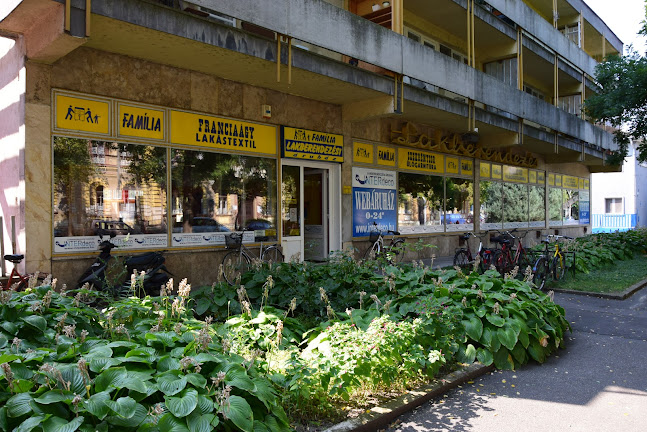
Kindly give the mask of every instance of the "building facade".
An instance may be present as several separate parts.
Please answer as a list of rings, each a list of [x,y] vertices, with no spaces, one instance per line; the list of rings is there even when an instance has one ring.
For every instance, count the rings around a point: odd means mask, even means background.
[[[610,173],[599,173],[591,175],[591,187],[596,191],[591,202],[591,214],[592,232],[608,232],[623,231],[646,226],[647,216],[647,196],[645,189],[647,185],[647,166],[643,163],[638,162],[637,155],[638,142],[632,142],[627,156],[620,172]]]
[[[164,249],[170,271],[197,284],[216,281],[227,232],[243,231],[245,243],[280,242],[287,259],[320,261],[339,249],[364,250],[371,230],[398,230],[411,240],[436,245],[435,255],[452,255],[462,232],[518,228],[533,233],[526,238],[531,243],[548,231],[578,236],[590,231],[591,173],[611,170],[604,156],[616,147],[610,134],[582,118],[579,105],[595,91],[594,67],[607,54],[622,52],[622,43],[582,1],[574,0],[398,0],[379,2],[359,0],[321,0],[153,1],[9,0],[0,7],[0,90],[4,104],[0,135],[4,199],[0,206],[5,244],[15,237],[15,253],[26,253],[26,271],[45,270],[71,285],[97,252],[99,227],[115,231],[120,253]]]

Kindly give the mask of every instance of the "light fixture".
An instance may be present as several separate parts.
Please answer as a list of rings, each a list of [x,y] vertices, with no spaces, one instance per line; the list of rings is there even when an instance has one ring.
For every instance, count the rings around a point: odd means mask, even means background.
[[[382,7],[386,8],[390,6],[390,1],[383,1],[382,3]]]
[[[380,9],[380,6],[376,3],[372,5],[372,11],[374,11],[374,12]]]

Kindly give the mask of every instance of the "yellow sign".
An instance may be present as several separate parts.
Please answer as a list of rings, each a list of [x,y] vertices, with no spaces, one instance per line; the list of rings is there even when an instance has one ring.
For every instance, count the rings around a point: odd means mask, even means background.
[[[400,148],[398,151],[398,167],[404,169],[421,171],[435,173],[443,173],[444,169],[444,160],[443,155],[405,148]]]
[[[467,175],[472,176],[473,174],[473,166],[474,162],[472,160],[468,159],[461,159],[461,174],[463,175]]]
[[[396,163],[395,158],[396,152],[395,154],[395,149],[389,147],[379,146],[377,148],[377,163],[380,165],[395,167]]]
[[[446,156],[445,159],[445,172],[449,174],[458,174],[459,172],[459,158],[457,157]]]
[[[340,135],[332,134],[297,128],[282,127],[283,134],[282,149],[283,157],[322,161],[335,162],[343,162],[343,137]]]
[[[555,175],[555,186],[557,187],[561,187],[562,185],[562,176],[560,175]]]
[[[110,130],[110,106],[109,102],[99,101],[56,94],[56,114],[55,127],[59,129],[63,129],[103,134],[109,134]]]
[[[535,171],[530,171],[529,174],[529,183],[533,184],[537,183],[537,172]]]
[[[502,179],[502,166],[500,165],[494,165],[493,163],[491,170],[491,174],[493,179]]]
[[[564,188],[571,189],[579,189],[579,179],[576,177],[564,175],[562,181],[562,185]]]
[[[590,184],[589,179],[584,179],[583,183],[584,182],[582,190],[583,189],[588,190],[590,186]]]
[[[555,186],[555,175],[550,173],[548,175],[548,185],[551,186]]]
[[[374,148],[372,144],[363,143],[359,142],[353,142],[353,161],[361,163],[368,163],[372,164],[374,159],[373,156]]]
[[[483,178],[489,178],[491,174],[490,170],[491,166],[489,163],[480,162],[480,177]]]
[[[544,186],[545,182],[545,172],[540,171],[538,172],[537,173],[537,182]]]
[[[118,134],[121,136],[130,136],[162,140],[164,139],[165,111],[160,109],[144,108],[120,103],[118,107]]]
[[[503,166],[503,181],[522,183],[528,183],[528,168],[523,168],[511,166]]]
[[[170,111],[170,125],[171,129],[170,136],[172,143],[208,147],[223,150],[276,155],[276,127],[239,121],[229,119],[179,111]]]

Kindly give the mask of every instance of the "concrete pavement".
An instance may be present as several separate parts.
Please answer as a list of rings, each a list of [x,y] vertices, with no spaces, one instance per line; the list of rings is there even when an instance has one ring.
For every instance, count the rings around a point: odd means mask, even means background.
[[[627,300],[621,301],[578,295],[557,293],[554,300],[566,309],[566,315],[573,328],[565,349],[552,356],[543,365],[529,364],[516,371],[496,371],[469,382],[396,419],[387,430],[391,432],[432,431],[522,431],[531,430],[554,431],[647,431],[647,290],[643,289]]]

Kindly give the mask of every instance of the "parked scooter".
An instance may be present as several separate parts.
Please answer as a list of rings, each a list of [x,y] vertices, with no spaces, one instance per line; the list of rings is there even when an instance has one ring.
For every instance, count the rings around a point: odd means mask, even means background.
[[[165,259],[160,252],[149,252],[127,257],[121,262],[111,255],[111,250],[117,247],[111,240],[117,235],[114,231],[108,231],[109,239],[104,240],[102,235],[107,232],[104,230],[98,233],[101,241],[99,245],[100,253],[92,265],[82,274],[77,283],[77,289],[87,284],[92,286],[98,291],[112,298],[116,298],[125,294],[148,295],[155,296],[159,295],[161,286],[167,283],[171,274],[165,266]],[[135,290],[131,285],[131,276],[135,272]]]

